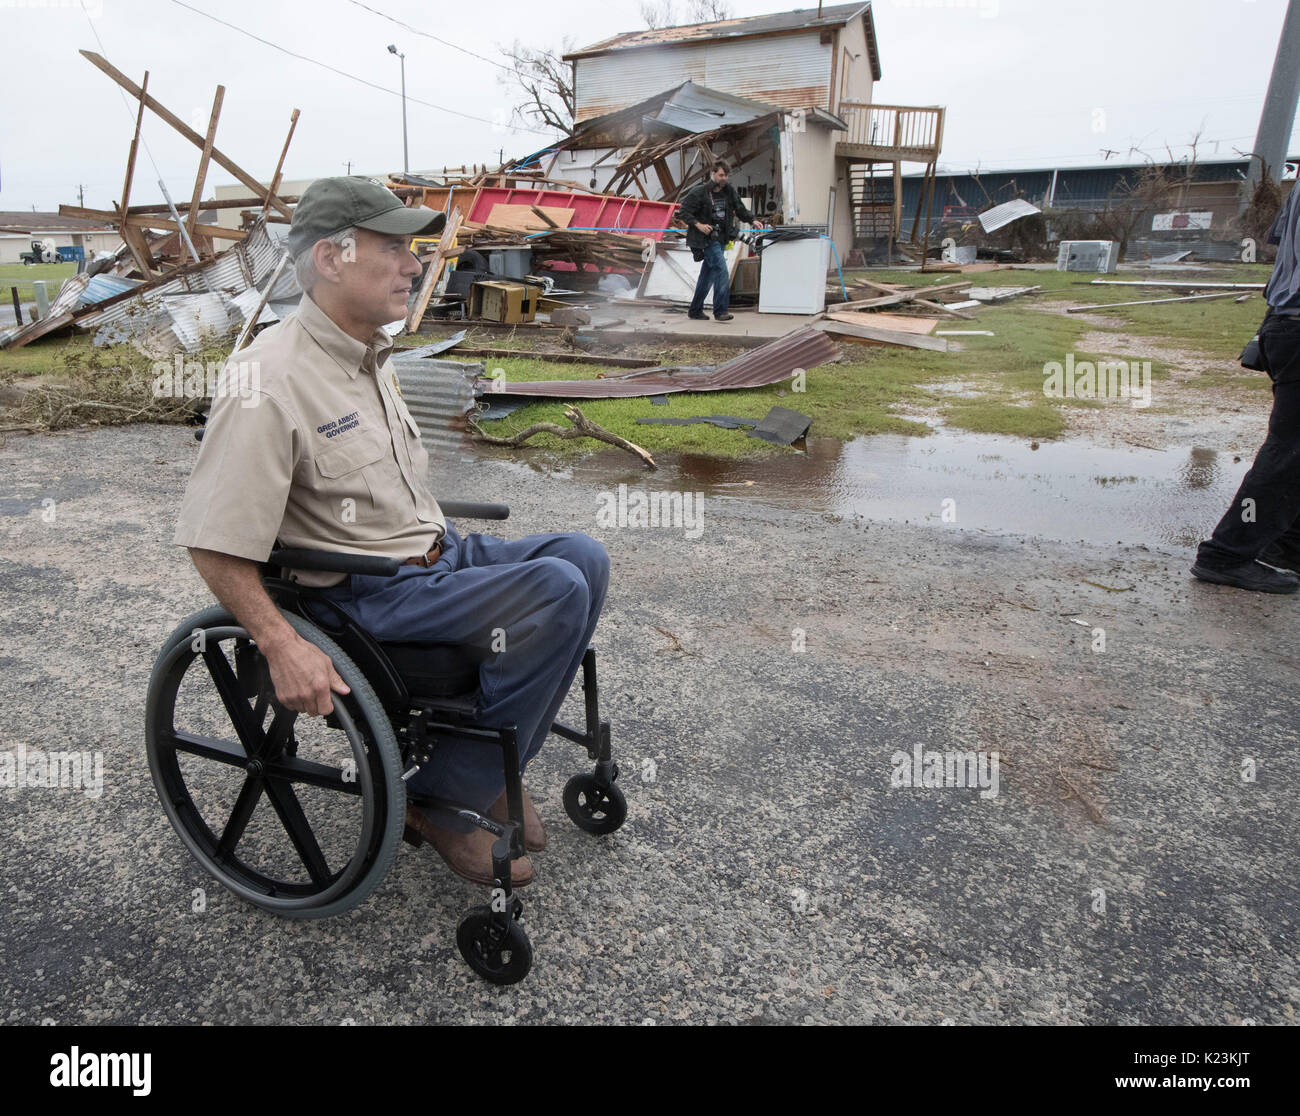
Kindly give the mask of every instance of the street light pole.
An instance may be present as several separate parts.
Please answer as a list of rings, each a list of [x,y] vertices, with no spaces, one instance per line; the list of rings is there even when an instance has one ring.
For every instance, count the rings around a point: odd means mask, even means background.
[[[403,133],[403,168],[404,174],[409,174],[409,162],[407,128],[405,81],[404,63],[405,57],[404,53],[398,51],[394,44],[390,44],[387,48],[389,52],[398,56],[400,61],[401,69],[402,119]]]

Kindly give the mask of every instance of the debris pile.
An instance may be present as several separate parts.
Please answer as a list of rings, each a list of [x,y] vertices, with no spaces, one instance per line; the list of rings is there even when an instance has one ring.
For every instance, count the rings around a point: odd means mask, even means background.
[[[124,244],[116,253],[91,261],[83,272],[65,281],[46,314],[6,334],[0,342],[7,349],[18,348],[44,336],[69,329],[94,330],[96,344],[131,341],[147,353],[164,357],[179,348],[194,353],[209,339],[226,337],[244,327],[255,314],[263,322],[276,319],[275,311],[262,306],[265,292],[273,299],[292,299],[299,294],[291,274],[279,268],[284,255],[279,228],[291,220],[293,198],[279,195],[283,164],[298,117],[296,108],[268,189],[214,145],[225,89],[218,85],[205,135],[200,135],[148,93],[148,72],[139,86],[95,52],[80,53],[138,102],[135,131],[129,148],[121,199],[110,211],[62,204],[59,215],[101,220],[118,231]],[[161,182],[166,204],[132,206],[130,202],[146,108],[202,151],[191,197],[173,200]],[[217,202],[201,200],[208,172],[215,163],[252,191],[248,197]],[[216,224],[216,210],[241,209],[241,228]],[[272,292],[259,290],[274,274],[279,276]]]

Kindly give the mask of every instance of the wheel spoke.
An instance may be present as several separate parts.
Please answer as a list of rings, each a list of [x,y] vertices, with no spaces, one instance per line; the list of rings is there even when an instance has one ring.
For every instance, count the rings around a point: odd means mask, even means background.
[[[162,734],[162,742],[179,751],[243,768],[247,764],[248,756],[242,745],[220,739],[180,730],[173,730]]]
[[[228,821],[217,846],[217,856],[225,856],[231,854],[242,836],[263,791],[263,779],[252,775],[245,780]]]
[[[253,724],[252,709],[241,695],[237,679],[224,653],[216,642],[203,650],[202,657],[249,758],[259,756],[265,744],[265,736],[259,723]]]
[[[298,714],[277,703],[271,725],[266,733],[264,750],[261,756],[269,760],[280,756],[291,736]]]
[[[291,784],[278,779],[266,779],[265,784],[266,792],[299,856],[316,885],[323,888],[330,882],[330,875],[327,863]]]
[[[345,780],[343,769],[291,756],[284,756],[265,765],[265,774],[269,777],[278,778],[290,783],[300,783],[347,794],[361,795],[358,779]]]

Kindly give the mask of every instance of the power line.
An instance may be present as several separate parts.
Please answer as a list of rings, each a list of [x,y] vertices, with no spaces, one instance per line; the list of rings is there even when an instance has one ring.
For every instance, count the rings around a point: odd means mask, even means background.
[[[414,34],[428,38],[443,45],[480,60],[512,74],[516,71],[512,68],[501,63],[406,23],[358,0],[347,0],[352,4],[393,23]]]
[[[80,6],[85,14],[95,39],[103,55],[106,59],[109,53],[104,45],[94,22],[85,6],[84,0],[80,0]],[[164,177],[153,155],[141,126],[139,137],[148,158],[160,182]],[[125,92],[119,87],[118,92],[123,104],[124,109],[132,123],[133,134],[137,117],[127,102]],[[144,117],[139,117],[142,125]],[[142,88],[141,98],[143,99],[144,93]]]
[[[282,53],[325,69],[335,74],[396,97],[402,96],[399,92],[289,49],[200,9],[193,7],[182,0],[170,0],[175,4],[268,46]],[[408,96],[408,101],[464,118],[497,126],[499,121],[488,119]],[[518,130],[551,137],[550,133],[520,126]]]

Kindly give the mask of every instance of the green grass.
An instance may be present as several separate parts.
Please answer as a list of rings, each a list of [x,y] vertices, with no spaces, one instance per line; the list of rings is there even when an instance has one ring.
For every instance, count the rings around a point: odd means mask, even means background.
[[[961,280],[973,286],[1042,286],[1044,292],[980,309],[977,322],[952,321],[950,328],[988,329],[994,337],[950,338],[956,348],[947,353],[863,345],[840,338],[841,362],[808,371],[803,392],[788,383],[740,391],[670,394],[667,405],[654,405],[646,398],[578,401],[590,420],[656,453],[679,452],[727,457],[759,456],[792,452],[735,432],[706,425],[682,426],[638,425],[637,417],[681,417],[721,413],[759,420],[776,404],[810,415],[813,436],[840,439],[883,433],[925,436],[932,428],[911,414],[934,413],[950,428],[1047,440],[1068,433],[1072,410],[1109,405],[1088,400],[1052,399],[1043,396],[1044,365],[1073,353],[1076,361],[1135,357],[1120,340],[1098,353],[1080,348],[1084,334],[1130,334],[1151,339],[1151,347],[1199,353],[1217,363],[1184,385],[1244,393],[1269,390],[1267,377],[1241,370],[1235,358],[1263,315],[1262,298],[1105,310],[1119,328],[1099,327],[1067,315],[1034,308],[1043,301],[1084,305],[1148,297],[1138,288],[1092,287],[1087,276],[1044,270],[1007,270],[968,275],[936,273],[934,285]],[[15,352],[0,352],[0,385],[32,377],[87,399],[132,407],[150,363],[132,348],[94,350],[87,335],[48,338]],[[465,357],[461,359],[503,369],[509,381],[592,379],[600,367],[524,357]],[[57,426],[79,421],[111,421],[114,413],[76,406],[70,395],[35,395],[22,401],[20,418]],[[663,348],[631,338],[619,352],[670,364],[707,365],[729,360],[737,351],[694,342]],[[466,347],[535,350],[557,343],[547,331],[475,331],[471,325]],[[484,429],[505,436],[541,420],[563,425],[564,400],[530,403]],[[577,455],[595,451],[596,443],[538,435],[527,444]],[[1270,272],[1266,265],[1242,265],[1215,272],[1214,281],[1262,282]],[[856,273],[877,282],[924,283],[931,277],[905,271]],[[1158,395],[1152,413],[1177,413],[1178,402]],[[1169,378],[1168,362],[1151,359],[1155,382]],[[428,344],[427,336],[399,338],[402,346]],[[966,389],[960,396],[940,389],[959,381]],[[184,417],[180,410],[158,416],[162,422]],[[1182,279],[1186,273],[1166,272],[1169,279]]]
[[[20,264],[0,265],[0,296],[8,306],[12,306],[11,287],[17,286],[20,300],[24,303],[32,303],[35,297],[32,283],[36,280],[45,280],[51,302],[57,294],[63,280],[76,274],[77,264],[70,263],[24,265]]]

